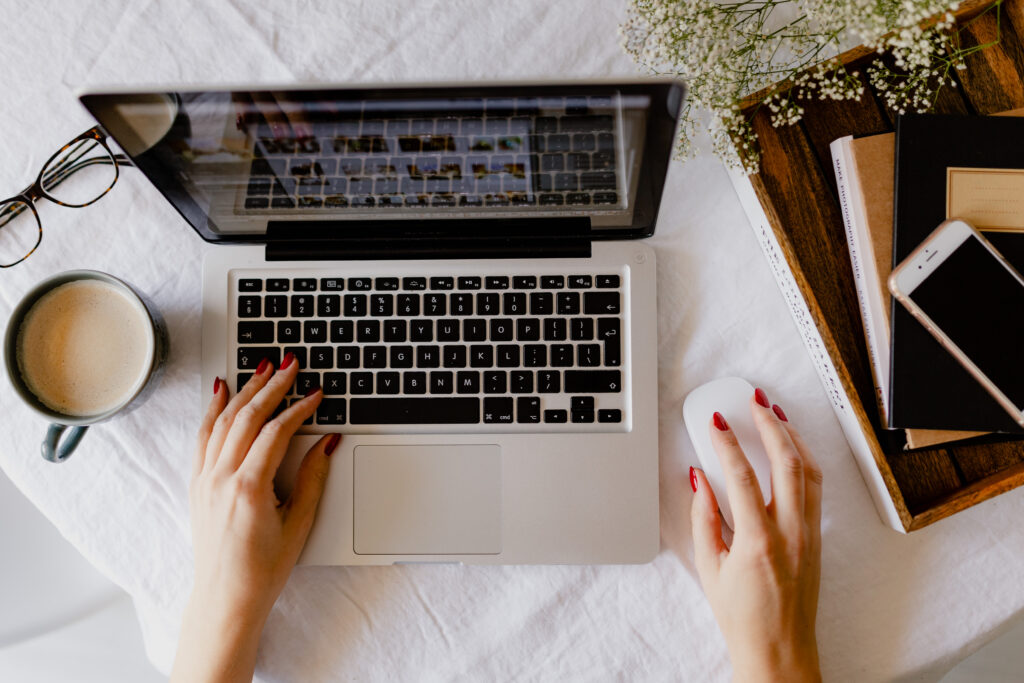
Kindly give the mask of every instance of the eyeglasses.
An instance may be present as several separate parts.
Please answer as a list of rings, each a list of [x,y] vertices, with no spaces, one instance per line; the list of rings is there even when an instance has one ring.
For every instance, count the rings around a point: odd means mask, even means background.
[[[94,127],[78,136],[58,150],[46,163],[34,183],[20,193],[0,202],[0,268],[11,267],[27,259],[42,242],[42,226],[35,204],[38,199],[45,199],[69,208],[81,208],[96,202],[113,187],[119,176],[119,166],[133,167],[131,160],[123,154],[113,154],[106,142],[106,136],[99,127]]]

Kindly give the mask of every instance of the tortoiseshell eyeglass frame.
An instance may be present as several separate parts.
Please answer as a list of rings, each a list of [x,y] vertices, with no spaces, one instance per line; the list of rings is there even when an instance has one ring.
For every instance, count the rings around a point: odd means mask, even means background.
[[[7,268],[17,265],[31,256],[41,243],[42,235],[42,225],[35,204],[38,199],[46,199],[59,205],[71,208],[82,208],[96,202],[112,189],[119,177],[120,166],[130,167],[134,165],[126,155],[113,153],[106,142],[107,136],[98,125],[81,134],[63,146],[46,161],[35,181],[28,187],[18,194],[0,201],[0,206],[8,205],[5,210],[0,208],[0,221],[4,220],[6,212],[13,214],[11,218],[17,216],[27,206],[32,212],[37,223],[38,233],[35,245],[20,259],[10,263],[0,264],[0,268]],[[99,163],[114,165],[114,176],[108,187],[91,200],[80,204],[73,204],[61,201],[44,190],[44,182],[52,189],[76,172],[90,165]],[[81,160],[81,156],[88,151],[89,147],[83,148],[81,142],[95,141],[106,151],[107,157],[96,156]],[[0,235],[4,224],[0,223]]]

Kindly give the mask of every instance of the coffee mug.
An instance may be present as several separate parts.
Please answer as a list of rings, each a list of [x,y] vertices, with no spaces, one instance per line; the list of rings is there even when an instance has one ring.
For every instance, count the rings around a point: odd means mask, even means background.
[[[12,313],[3,342],[6,373],[19,396],[35,412],[51,422],[41,448],[44,459],[58,464],[68,458],[79,444],[88,427],[127,412],[141,405],[157,386],[169,348],[165,323],[154,305],[131,285],[106,273],[88,270],[62,272],[39,283],[23,297]],[[102,358],[108,364],[98,368],[96,358]],[[75,380],[91,378],[87,387]]]

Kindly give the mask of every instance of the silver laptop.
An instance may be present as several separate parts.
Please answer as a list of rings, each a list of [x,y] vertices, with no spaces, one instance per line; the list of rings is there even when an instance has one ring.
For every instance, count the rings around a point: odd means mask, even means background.
[[[346,565],[427,562],[502,563],[636,563],[650,560],[659,550],[657,347],[654,252],[638,239],[653,234],[684,92],[676,80],[632,82],[594,82],[91,93],[81,95],[84,105],[203,239],[215,245],[204,263],[202,334],[203,405],[217,375],[234,390],[245,382],[264,357],[276,363],[293,351],[302,369],[285,405],[322,385],[324,401],[294,443],[275,484],[287,496],[299,459],[321,433],[344,433],[301,563]]]

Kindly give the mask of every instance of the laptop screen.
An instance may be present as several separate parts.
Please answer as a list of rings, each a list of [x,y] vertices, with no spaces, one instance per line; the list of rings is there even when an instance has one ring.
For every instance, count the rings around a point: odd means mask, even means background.
[[[473,87],[329,88],[311,90],[209,91],[85,94],[82,102],[150,180],[205,239],[212,241],[261,241],[272,221],[278,236],[310,220],[342,230],[372,230],[374,220],[588,218],[593,232],[638,236],[652,233],[684,93],[679,82],[661,80],[619,84],[591,83]]]

